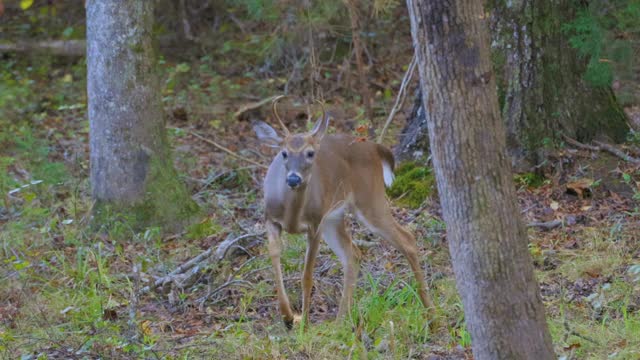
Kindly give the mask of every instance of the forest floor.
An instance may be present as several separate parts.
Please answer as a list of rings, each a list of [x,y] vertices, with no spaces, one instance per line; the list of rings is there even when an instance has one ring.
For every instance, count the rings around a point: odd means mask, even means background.
[[[261,109],[237,120],[230,115],[244,105],[277,93],[275,84],[267,81],[256,85],[249,75],[229,79],[209,70],[206,59],[194,64],[164,64],[164,99],[176,166],[202,210],[199,219],[178,234],[163,234],[159,226],[136,231],[120,220],[98,229],[92,227],[88,177],[88,128],[82,64],[46,64],[37,68],[10,61],[0,65],[0,231],[0,358],[44,359],[141,358],[191,359],[210,358],[245,359],[251,358],[296,359],[375,358],[472,359],[461,301],[457,294],[436,194],[415,209],[393,208],[397,219],[416,234],[441,327],[431,331],[414,289],[411,273],[401,255],[353,221],[352,236],[362,244],[362,266],[352,313],[343,322],[334,320],[341,291],[342,271],[336,257],[322,244],[316,268],[310,327],[286,330],[278,314],[269,259],[263,234],[261,182],[265,169],[237,159],[202,138],[212,140],[233,152],[266,165],[273,154],[257,145],[248,120],[268,113]],[[547,230],[531,226],[528,231],[530,252],[534,260],[557,354],[564,359],[640,359],[640,169],[611,155],[563,146],[549,151],[549,177],[521,174],[513,177],[526,223],[562,220],[562,226]],[[288,235],[283,260],[285,281],[294,309],[300,312],[300,279],[305,249],[305,237]],[[197,277],[143,293],[139,291],[197,255],[237,239],[221,260],[213,257],[194,268]],[[356,105],[337,97],[329,100],[335,117],[357,118],[361,112]],[[292,131],[306,126],[303,116],[295,117],[295,109],[288,114]],[[337,121],[338,131],[354,132],[359,121]],[[387,141],[392,144],[401,124],[396,122]]]

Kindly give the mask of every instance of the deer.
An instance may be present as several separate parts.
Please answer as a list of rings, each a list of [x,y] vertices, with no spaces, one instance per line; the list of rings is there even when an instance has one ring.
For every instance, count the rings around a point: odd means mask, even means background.
[[[341,262],[343,273],[343,288],[337,314],[339,320],[349,313],[359,270],[360,251],[352,241],[345,225],[346,213],[354,214],[363,225],[389,243],[405,256],[417,281],[417,292],[423,306],[428,309],[433,309],[419,260],[415,237],[395,220],[385,194],[385,187],[390,186],[394,179],[394,157],[391,151],[382,145],[368,141],[362,141],[347,134],[327,134],[330,120],[322,103],[322,115],[315,123],[311,131],[294,134],[290,132],[278,114],[276,105],[283,96],[277,96],[272,103],[272,112],[282,131],[281,135],[264,121],[254,121],[253,128],[259,140],[265,145],[279,149],[268,168],[263,184],[264,200],[264,219],[268,242],[268,252],[272,263],[277,299],[282,320],[287,328],[291,329],[295,320],[307,324],[310,310],[313,281],[313,271],[322,238]],[[307,241],[302,280],[302,316],[294,316],[285,288],[281,269],[282,231],[292,234],[307,233]],[[311,122],[311,111],[306,121]]]

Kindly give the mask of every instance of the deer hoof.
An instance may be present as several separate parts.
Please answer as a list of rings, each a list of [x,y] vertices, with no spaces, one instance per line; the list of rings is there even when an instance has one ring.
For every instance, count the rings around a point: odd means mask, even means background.
[[[287,329],[287,330],[291,330],[293,326],[293,319],[288,318],[284,318],[283,320],[284,324]]]

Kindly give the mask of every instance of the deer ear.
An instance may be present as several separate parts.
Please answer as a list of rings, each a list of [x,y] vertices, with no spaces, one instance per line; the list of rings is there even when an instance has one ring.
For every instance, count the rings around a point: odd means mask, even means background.
[[[269,125],[262,121],[257,121],[253,123],[253,128],[259,140],[260,140],[265,144],[272,147],[278,147],[282,144],[282,139],[273,128]]]
[[[318,139],[323,139],[321,138],[325,135],[328,128],[330,117],[328,116],[324,116],[323,114],[324,117],[319,118],[316,122],[311,132],[312,136]]]

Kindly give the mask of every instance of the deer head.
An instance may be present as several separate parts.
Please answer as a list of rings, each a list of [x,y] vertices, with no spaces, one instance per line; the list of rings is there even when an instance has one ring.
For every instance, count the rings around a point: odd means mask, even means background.
[[[283,132],[283,136],[278,135],[277,131],[264,122],[260,121],[256,122],[254,126],[254,130],[260,140],[268,146],[280,148],[279,155],[287,171],[285,180],[290,189],[296,190],[305,187],[309,180],[312,166],[315,160],[316,154],[322,139],[326,133],[328,126],[329,120],[326,116],[326,112],[322,103],[319,102],[322,108],[322,115],[316,122],[313,128],[310,132],[295,134],[291,133],[281,119],[277,111],[277,102],[285,96],[280,96],[274,99],[272,106],[272,111],[274,116],[278,121]],[[311,121],[311,113],[309,112],[307,121]]]

